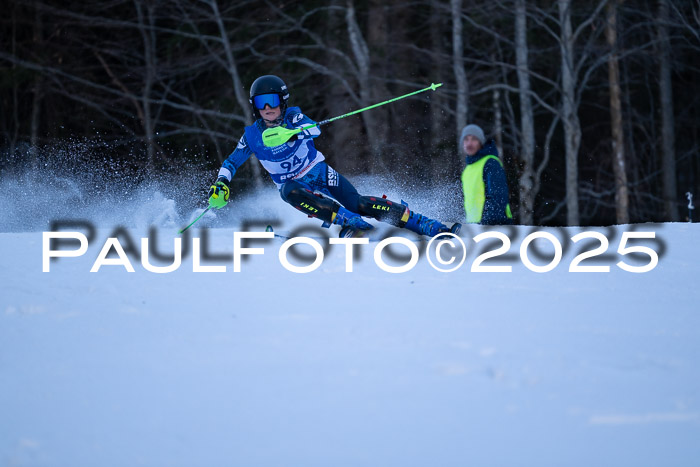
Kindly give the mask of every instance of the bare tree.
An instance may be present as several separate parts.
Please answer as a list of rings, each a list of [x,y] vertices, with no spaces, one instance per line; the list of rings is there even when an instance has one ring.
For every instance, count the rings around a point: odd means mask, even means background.
[[[212,20],[216,25],[219,42],[223,48],[224,54],[224,60],[220,61],[230,77],[232,86],[236,100],[243,113],[246,127],[254,122],[251,115],[248,97],[246,95],[243,84],[241,80],[237,62],[234,56],[232,44],[221,13],[219,9],[217,0],[204,0],[206,4],[211,10]],[[249,164],[253,173],[253,179],[256,188],[262,188],[263,184],[262,172],[258,163]],[[257,158],[253,158],[257,163]]]
[[[558,0],[560,32],[562,106],[563,122],[565,137],[566,178],[567,224],[571,226],[579,225],[578,174],[578,153],[581,141],[581,129],[576,107],[576,82],[574,48],[575,40],[571,22],[571,0]]]
[[[450,0],[452,23],[452,34],[453,68],[457,90],[456,101],[456,134],[459,135],[463,127],[467,125],[468,109],[469,85],[464,67],[464,60],[462,10],[462,0]]]
[[[662,148],[663,190],[665,217],[666,221],[678,221],[676,172],[675,126],[674,119],[673,97],[671,73],[671,65],[668,26],[669,14],[668,0],[658,0],[658,14],[657,31],[659,43],[658,55],[659,65],[659,95],[662,118],[661,144]]]
[[[44,91],[44,78],[40,73],[36,73],[34,77],[32,106],[31,119],[30,142],[30,155],[32,166],[36,169],[39,164],[38,146],[39,144],[39,133],[41,118],[41,108]],[[36,47],[39,49],[43,47],[43,23],[40,11],[35,10],[35,14],[33,40]]]
[[[358,71],[357,75],[359,88],[360,105],[364,107],[372,104],[373,88],[371,81],[371,72],[370,68],[371,60],[369,48],[362,32],[357,22],[353,0],[347,0],[346,18],[347,31],[352,51]],[[361,116],[365,124],[369,144],[373,158],[373,162],[382,162],[382,157],[383,142],[377,128],[376,114],[369,112],[363,112]],[[375,164],[369,164],[370,169]]]
[[[441,14],[441,10],[438,0],[430,0],[430,39],[431,45],[430,50],[427,54],[430,58],[430,64],[433,75],[431,81],[436,83],[441,82],[443,75],[443,70],[445,63],[441,56],[443,52],[442,42],[443,36],[441,33],[445,23],[445,15]],[[430,98],[430,123],[431,135],[433,143],[439,143],[445,133],[444,97],[443,93],[434,93]]]
[[[622,224],[629,224],[629,199],[627,183],[623,121],[622,115],[619,67],[617,49],[617,0],[612,0],[607,4],[606,38],[611,50],[609,55],[608,62],[610,97],[611,129],[613,138],[612,145],[612,164],[615,177],[616,209],[617,223]]]
[[[157,78],[158,60],[156,50],[156,35],[154,29],[154,16],[155,2],[145,2],[144,6],[140,0],[134,0],[134,4],[137,14],[138,28],[143,44],[143,63],[144,69],[143,78],[143,84],[141,90],[140,103],[142,114],[142,123],[145,135],[144,136],[148,156],[147,157],[149,168],[153,168],[155,164],[155,140],[154,135],[155,131],[152,113],[151,103],[153,87]]]
[[[535,144],[534,113],[532,107],[530,77],[528,62],[527,23],[526,5],[525,0],[515,0],[515,43],[520,111],[521,144],[522,150],[520,157],[523,162],[522,169],[519,179],[520,196],[519,205],[519,216],[520,222],[526,225],[531,225],[534,221],[534,202],[537,194],[534,189],[535,183]]]

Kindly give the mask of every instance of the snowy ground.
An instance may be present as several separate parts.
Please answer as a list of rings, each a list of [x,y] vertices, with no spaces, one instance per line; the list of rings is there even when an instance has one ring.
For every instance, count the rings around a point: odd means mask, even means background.
[[[49,272],[42,272],[42,232],[49,227],[0,233],[0,465],[80,465],[402,466],[623,466],[696,465],[700,456],[700,315],[698,224],[638,225],[596,229],[611,241],[605,256],[581,264],[611,266],[608,273],[569,273],[572,258],[585,249],[568,238],[586,229],[502,228],[512,243],[507,257],[483,265],[512,266],[512,272],[480,273],[469,271],[478,254],[498,246],[472,241],[482,229],[467,229],[461,236],[469,248],[465,264],[453,273],[439,273],[422,257],[411,271],[397,275],[380,270],[371,256],[377,243],[362,246],[351,273],[345,271],[345,248],[332,245],[319,269],[305,275],[287,271],[278,260],[281,239],[254,242],[266,252],[243,261],[241,273],[232,272],[233,232],[241,229],[241,221],[278,219],[279,229],[288,232],[301,225],[315,225],[268,192],[246,211],[239,202],[201,223],[210,230],[193,229],[192,237],[208,237],[209,266],[226,266],[226,273],[194,272],[191,248],[177,271],[162,275],[146,271],[137,256],[130,256],[135,272],[111,264],[89,272],[114,225],[96,216],[86,219],[98,228],[84,256],[53,261]],[[137,251],[151,221],[158,225],[158,250],[167,251],[183,221],[168,198],[155,193],[137,217],[138,222],[125,228]],[[520,243],[531,230],[553,233],[566,248],[560,266],[547,273],[530,272],[519,256]],[[656,240],[640,242],[658,253],[659,263],[651,272],[636,274],[619,269],[618,260],[642,266],[649,258],[639,254],[637,262],[617,253],[622,231],[655,231]],[[128,218],[128,206],[115,207],[112,219]],[[546,240],[536,242],[551,259]]]

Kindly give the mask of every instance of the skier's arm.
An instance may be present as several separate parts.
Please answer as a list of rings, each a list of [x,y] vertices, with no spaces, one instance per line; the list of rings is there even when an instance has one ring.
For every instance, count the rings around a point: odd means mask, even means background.
[[[242,164],[246,162],[253,153],[248,144],[244,133],[239,141],[235,149],[227,158],[222,165],[218,174],[218,180],[224,179],[227,184],[230,183],[237,170]]]
[[[294,128],[298,128],[304,126],[312,125],[317,123],[299,111],[290,115],[289,116]],[[320,127],[316,126],[303,130],[300,134],[295,135],[296,139],[310,139],[318,137],[321,133]]]
[[[496,160],[492,159],[487,161],[484,167],[485,201],[482,217],[481,224],[488,225],[502,224],[508,222],[506,215],[506,207],[509,201],[507,181],[504,169]]]
[[[244,134],[239,141],[236,148],[223,163],[219,171],[217,180],[210,188],[208,194],[210,207],[214,207],[219,209],[224,207],[228,201],[230,192],[229,185],[237,170],[253,153],[246,141]]]

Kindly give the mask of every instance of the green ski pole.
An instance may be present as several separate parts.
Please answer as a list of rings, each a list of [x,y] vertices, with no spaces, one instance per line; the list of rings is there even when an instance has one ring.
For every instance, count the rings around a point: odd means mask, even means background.
[[[212,206],[208,206],[201,214],[188,225],[182,229],[178,231],[178,234],[181,234],[191,227],[194,224],[202,217],[211,209],[212,209]]]
[[[423,89],[416,91],[379,103],[335,117],[319,122],[294,129],[288,129],[280,126],[266,129],[262,134],[262,139],[265,146],[270,147],[278,146],[285,143],[293,136],[304,130],[311,128],[316,127],[356,114],[409,97],[428,90],[435,90],[443,84],[433,84]]]

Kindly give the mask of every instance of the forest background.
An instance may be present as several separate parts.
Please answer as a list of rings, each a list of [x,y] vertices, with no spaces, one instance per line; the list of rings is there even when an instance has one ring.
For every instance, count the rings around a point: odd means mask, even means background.
[[[700,0],[604,0],[594,1],[456,0],[444,1],[366,0],[294,1],[154,0],[104,0],[92,2],[9,0],[0,20],[0,178],[31,172],[44,184],[56,170],[81,174],[96,163],[121,174],[133,181],[186,171],[201,177],[201,199],[252,118],[247,89],[262,74],[278,74],[289,85],[292,103],[316,121],[323,120],[437,83],[443,87],[327,125],[317,145],[340,173],[400,180],[417,189],[442,186],[451,194],[446,201],[461,209],[459,175],[465,163],[456,141],[464,124],[477,122],[497,143],[508,177],[512,207],[518,223],[529,225],[590,225],[691,220],[689,196],[700,194],[700,108]],[[234,193],[250,192],[270,183],[257,161],[250,160],[234,178]]]

